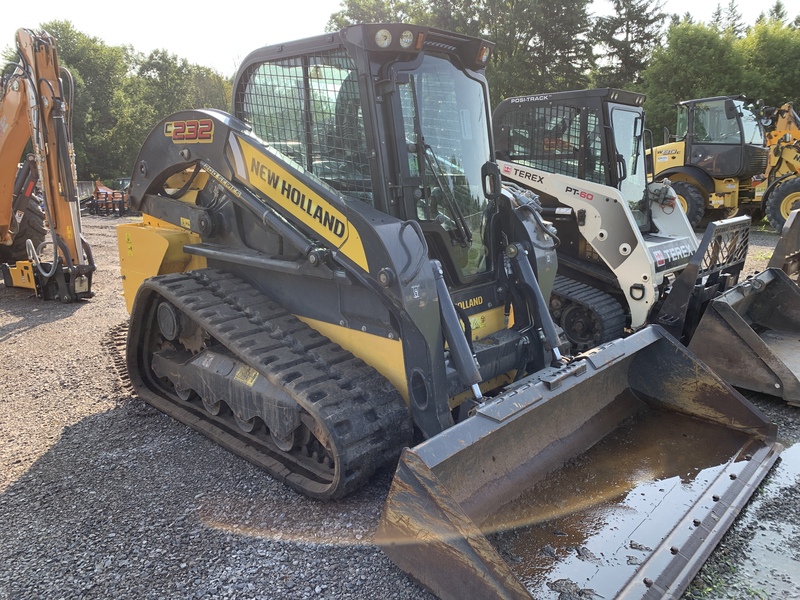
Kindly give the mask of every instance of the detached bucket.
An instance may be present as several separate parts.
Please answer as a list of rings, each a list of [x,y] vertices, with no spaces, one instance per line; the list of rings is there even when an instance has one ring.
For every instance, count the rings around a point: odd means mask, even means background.
[[[560,594],[592,590],[597,597],[655,598],[681,594],[778,456],[781,448],[775,441],[775,429],[759,411],[660,328],[649,327],[631,336],[595,349],[569,367],[532,376],[480,408],[474,416],[404,453],[391,487],[376,541],[398,566],[441,598],[559,598]]]
[[[771,268],[738,284],[709,303],[688,347],[693,352],[729,383],[737,387],[781,397],[790,404],[800,407],[800,299],[800,288],[782,270]]]
[[[769,268],[777,268],[783,270],[793,281],[800,281],[800,215],[800,209],[796,209],[791,212],[783,228],[779,239],[768,265]]]

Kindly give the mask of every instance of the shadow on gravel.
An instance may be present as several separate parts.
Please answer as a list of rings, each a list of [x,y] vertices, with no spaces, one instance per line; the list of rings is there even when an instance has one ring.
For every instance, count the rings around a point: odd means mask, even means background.
[[[0,283],[0,309],[10,317],[19,319],[12,323],[0,326],[0,344],[12,335],[23,333],[39,325],[62,320],[67,318],[79,311],[89,309],[89,300],[66,304],[59,301],[46,301],[36,298],[35,294],[29,290],[14,288],[8,288]]]
[[[271,479],[267,474],[136,399],[122,398],[119,407],[87,417],[64,430],[59,440],[0,496],[0,598],[90,597],[101,598],[199,598],[203,597],[324,598],[429,598],[370,543],[393,473],[382,470],[367,487],[338,503],[322,503],[305,498]]]

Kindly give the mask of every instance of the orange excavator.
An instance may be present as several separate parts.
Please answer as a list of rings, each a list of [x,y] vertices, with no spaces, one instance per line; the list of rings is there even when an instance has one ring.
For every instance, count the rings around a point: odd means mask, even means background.
[[[16,35],[19,62],[4,71],[0,104],[0,263],[5,286],[32,289],[40,298],[68,303],[93,296],[91,284],[95,266],[90,246],[82,234],[74,151],[72,142],[70,102],[74,96],[74,88],[70,72],[59,66],[55,40],[48,33],[19,29]]]

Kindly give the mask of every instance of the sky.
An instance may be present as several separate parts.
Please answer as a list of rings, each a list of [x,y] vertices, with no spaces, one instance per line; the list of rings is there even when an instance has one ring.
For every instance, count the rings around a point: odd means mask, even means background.
[[[323,32],[331,14],[341,9],[341,0],[261,0],[257,2],[241,0],[232,6],[222,1],[197,0],[179,5],[163,0],[140,0],[119,4],[82,0],[37,0],[30,5],[20,0],[10,0],[5,3],[0,22],[0,50],[14,46],[17,28],[37,29],[41,23],[53,20],[69,20],[78,31],[100,39],[110,45],[130,44],[138,51],[146,53],[156,49],[164,49],[192,63],[213,68],[225,76],[233,75],[241,62],[253,50],[262,46],[318,35]],[[708,21],[717,5],[727,6],[729,0],[665,0],[664,10],[669,13],[691,13],[697,21]],[[772,0],[762,3],[749,0],[736,0],[745,24],[752,24],[760,13],[773,4]],[[590,13],[605,14],[609,5],[608,0],[594,0]],[[790,18],[796,17],[795,11],[789,8]],[[786,6],[790,7],[795,3],[784,0]]]

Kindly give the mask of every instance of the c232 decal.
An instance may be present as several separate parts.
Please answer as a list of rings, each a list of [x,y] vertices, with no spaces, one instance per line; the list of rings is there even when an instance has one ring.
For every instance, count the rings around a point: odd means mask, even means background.
[[[209,143],[213,142],[214,130],[214,123],[212,119],[208,118],[202,119],[194,119],[171,121],[164,123],[164,135],[172,139],[173,143]]]

